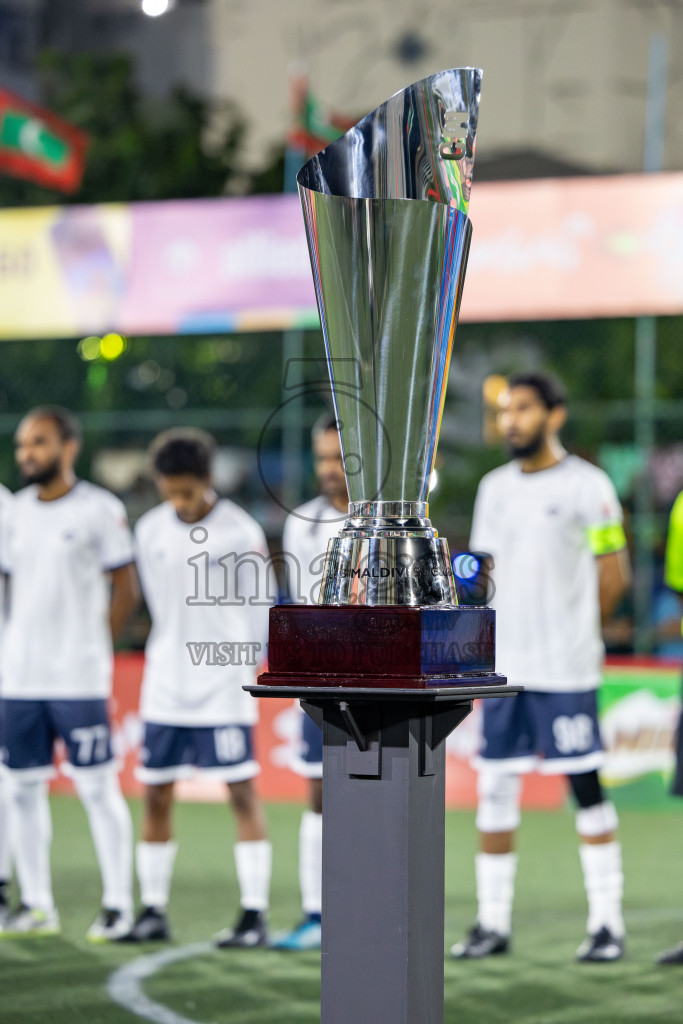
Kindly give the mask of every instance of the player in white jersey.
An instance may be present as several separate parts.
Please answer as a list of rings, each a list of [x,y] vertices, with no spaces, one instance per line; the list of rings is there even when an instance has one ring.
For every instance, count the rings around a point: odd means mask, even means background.
[[[286,519],[283,536],[283,552],[291,570],[289,576],[290,599],[295,603],[317,603],[328,541],[337,535],[348,514],[348,495],[336,419],[326,414],[313,428],[312,439],[315,473],[322,493],[318,497],[294,510]],[[307,950],[319,948],[321,943],[322,855],[322,732],[307,715],[302,715],[302,750],[293,765],[293,769],[310,780],[309,807],[302,816],[299,838],[299,874],[303,915],[301,922],[291,931],[275,938],[272,944],[273,948],[292,950]]]
[[[511,379],[500,421],[513,461],[483,477],[476,499],[470,548],[490,555],[497,622],[497,663],[511,683],[525,685],[525,691],[512,699],[483,701],[484,746],[479,761],[477,825],[480,833],[480,851],[476,860],[478,918],[468,937],[451,950],[455,958],[476,958],[508,952],[516,866],[515,833],[519,823],[520,774],[536,769],[547,774],[566,774],[577,805],[576,821],[588,906],[587,939],[578,947],[577,960],[599,962],[622,957],[624,928],[621,908],[623,877],[615,807],[604,796],[597,772],[603,758],[597,719],[596,688],[600,685],[603,653],[600,624],[610,615],[628,584],[630,572],[619,502],[608,478],[601,470],[564,450],[557,436],[566,419],[566,399],[560,384],[544,374],[521,374]]]
[[[123,504],[108,491],[76,478],[73,469],[80,445],[80,425],[70,413],[58,407],[44,407],[32,411],[21,421],[16,434],[16,459],[27,486],[15,496],[0,547],[1,568],[10,576],[9,613],[2,645],[1,688],[4,713],[7,776],[10,792],[12,844],[22,906],[3,926],[0,937],[59,932],[59,919],[53,900],[49,856],[51,830],[47,782],[53,774],[53,743],[59,737],[65,742],[69,762],[65,766],[86,809],[103,882],[102,910],[87,934],[92,941],[114,940],[129,930],[132,918],[132,829],[129,811],[122,795],[112,749],[107,705],[112,675],[112,641],[139,599],[131,538]]]
[[[241,904],[237,925],[218,934],[214,941],[220,948],[262,946],[267,940],[266,912],[268,907],[272,855],[262,805],[252,782],[260,770],[253,753],[252,728],[258,716],[257,701],[241,688],[255,681],[257,669],[265,658],[268,628],[268,609],[274,598],[266,539],[259,524],[233,502],[216,497],[211,478],[212,438],[200,431],[180,430],[164,432],[152,445],[154,477],[163,503],[142,516],[135,528],[141,582],[153,624],[146,646],[140,710],[145,733],[138,776],[145,784],[142,838],[137,847],[137,869],[143,906],[128,941],[164,940],[170,937],[167,913],[175,853],[171,818],[174,782],[200,771],[225,782],[238,829],[234,850]]]
[[[2,768],[4,757],[4,719],[1,699],[0,701],[0,927],[7,922],[9,914],[8,885],[11,874],[11,860],[9,822],[9,807],[7,791]],[[12,498],[11,492],[4,486],[0,484],[0,539],[3,533],[3,524],[9,515]],[[0,651],[2,647],[2,635],[6,610],[6,598],[4,582],[4,577],[0,577]]]

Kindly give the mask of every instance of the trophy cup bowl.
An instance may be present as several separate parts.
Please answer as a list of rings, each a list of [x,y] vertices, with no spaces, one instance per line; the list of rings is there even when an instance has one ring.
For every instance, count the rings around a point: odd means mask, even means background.
[[[459,69],[434,75],[396,94],[310,161],[299,171],[298,181],[349,492],[349,518],[328,551],[319,601],[326,605],[456,606],[457,599],[447,543],[437,535],[428,518],[428,486],[434,463],[471,232],[467,216],[482,73],[476,69]],[[356,388],[349,386],[349,365],[355,369]]]
[[[401,90],[303,166],[297,177],[349,493],[349,517],[328,547],[318,606],[286,606],[271,610],[268,672],[260,678],[263,683],[291,682],[291,672],[326,685],[363,685],[390,687],[452,685],[463,672],[491,676],[494,666],[494,612],[486,608],[459,608],[447,541],[430,524],[427,495],[433,469],[471,234],[468,212],[481,81],[478,68],[442,71]]]

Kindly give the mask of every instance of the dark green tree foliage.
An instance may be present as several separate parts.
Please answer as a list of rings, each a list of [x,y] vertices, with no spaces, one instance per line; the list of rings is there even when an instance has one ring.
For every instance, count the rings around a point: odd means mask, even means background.
[[[92,455],[101,447],[146,447],[155,431],[181,423],[209,427],[224,442],[255,450],[265,423],[281,401],[281,367],[279,335],[255,333],[249,335],[208,337],[189,336],[128,339],[127,351],[114,362],[81,360],[75,339],[4,342],[0,344],[0,481],[18,487],[19,479],[13,465],[11,436],[21,416],[35,404],[61,403],[87,419],[82,466],[86,467]],[[267,439],[271,445],[278,440],[275,433]]]
[[[246,127],[235,103],[212,104],[180,88],[162,99],[143,98],[135,85],[132,62],[125,55],[68,54],[45,50],[38,61],[43,105],[90,135],[84,179],[78,192],[69,196],[6,176],[0,179],[0,205],[7,206],[58,204],[69,202],[91,203],[219,196],[227,192],[244,193],[282,190],[282,153],[276,154],[271,165],[252,176],[240,169],[238,158]]]

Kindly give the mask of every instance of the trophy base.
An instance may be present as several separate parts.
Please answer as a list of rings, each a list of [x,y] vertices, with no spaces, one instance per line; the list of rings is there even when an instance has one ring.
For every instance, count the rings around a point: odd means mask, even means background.
[[[341,535],[329,541],[319,600],[321,605],[405,606],[415,608],[427,606],[457,606],[458,602],[447,541],[434,535],[419,535],[394,527],[369,536],[350,531],[347,524]]]
[[[495,613],[492,609],[476,607],[448,608],[377,607],[370,610],[361,606],[336,607],[332,606],[280,605],[270,610],[269,671],[257,677],[259,684],[273,686],[356,687],[407,689],[472,685],[479,677],[482,685],[500,685],[502,677],[495,675]]]
[[[403,676],[372,675],[357,672],[352,675],[337,674],[277,673],[266,672],[257,677],[257,681],[260,686],[287,688],[306,688],[329,689],[340,688],[346,690],[354,689],[391,691],[440,690],[458,687],[468,688],[490,686],[500,687],[506,683],[506,677],[495,673],[444,674],[439,676],[424,675],[414,676],[407,679]]]

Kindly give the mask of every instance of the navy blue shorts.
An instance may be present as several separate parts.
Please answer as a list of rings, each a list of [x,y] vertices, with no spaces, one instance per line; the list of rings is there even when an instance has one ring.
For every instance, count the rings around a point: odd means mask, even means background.
[[[308,778],[322,778],[323,740],[322,731],[307,714],[302,714],[302,734],[299,750],[291,765],[292,769],[299,774]]]
[[[604,755],[599,730],[596,691],[555,693],[524,691],[515,697],[483,699],[483,745],[476,766],[496,768],[515,773],[535,771],[547,774],[581,774],[602,766]]]
[[[189,727],[146,722],[144,728],[144,736],[140,754],[140,764],[136,770],[136,777],[145,784],[156,785],[192,777],[197,769],[227,783],[244,781],[257,775],[261,769],[254,758],[252,730],[251,726]]]
[[[0,765],[7,762],[8,754],[5,741],[5,714],[4,703],[2,699],[0,699]]]
[[[28,772],[47,777],[53,774],[53,753],[55,740],[62,739],[66,747],[68,761],[74,769],[89,769],[113,762],[110,727],[106,699],[27,700],[3,698],[5,763],[12,770]]]

